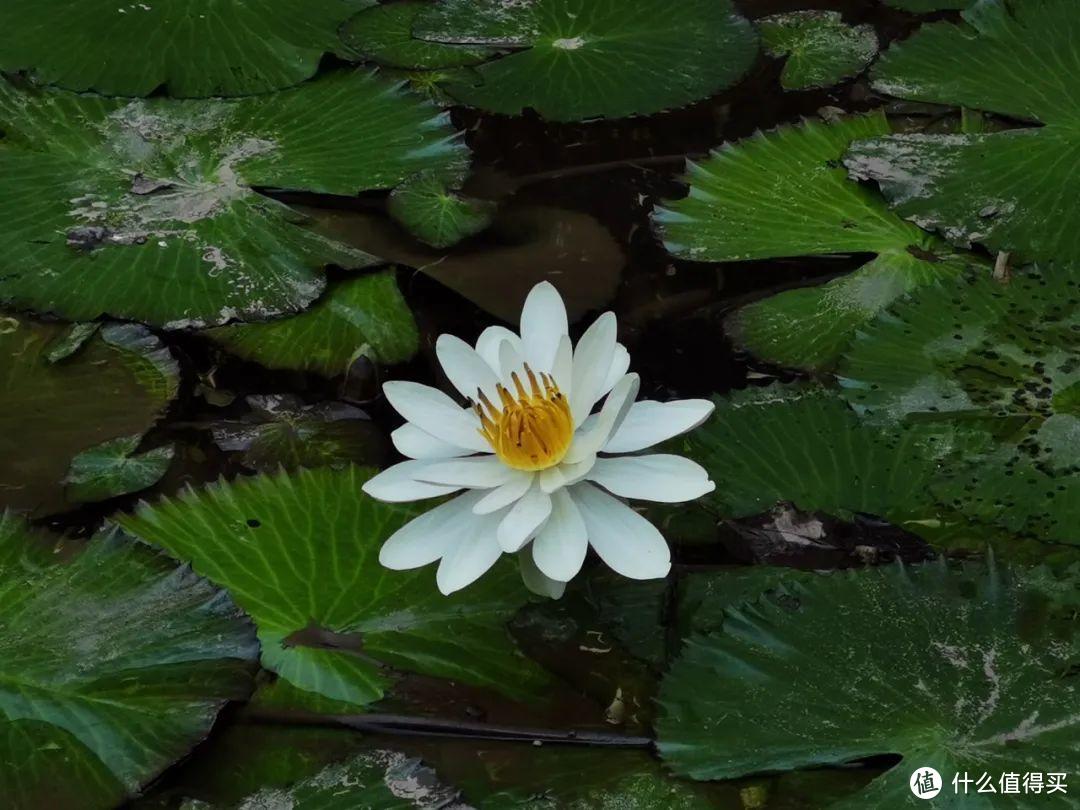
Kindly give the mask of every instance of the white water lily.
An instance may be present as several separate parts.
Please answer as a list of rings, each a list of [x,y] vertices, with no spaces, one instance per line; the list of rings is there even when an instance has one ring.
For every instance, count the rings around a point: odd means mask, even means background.
[[[658,529],[624,502],[629,498],[671,503],[693,500],[715,489],[704,468],[676,454],[635,454],[697,426],[711,414],[714,405],[707,400],[635,401],[639,386],[638,374],[628,373],[630,354],[616,341],[616,318],[610,311],[598,318],[572,347],[564,303],[555,288],[545,281],[531,290],[521,315],[520,336],[499,325],[485,329],[474,347],[451,335],[439,336],[435,352],[450,382],[472,405],[466,408],[435,388],[408,381],[390,381],[383,386],[386,398],[408,422],[391,434],[395,447],[409,459],[369,479],[362,489],[382,501],[405,502],[465,492],[414,519],[391,536],[381,548],[380,562],[390,569],[411,569],[439,561],[436,584],[447,595],[474,582],[505,553],[518,553],[523,577],[530,589],[556,598],[582,567],[589,545],[617,573],[633,579],[662,578],[670,571],[670,550]]]

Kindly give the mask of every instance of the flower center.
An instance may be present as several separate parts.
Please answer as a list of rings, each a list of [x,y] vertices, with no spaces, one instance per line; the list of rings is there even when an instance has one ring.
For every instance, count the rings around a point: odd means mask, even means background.
[[[479,402],[473,406],[481,421],[481,433],[500,459],[511,468],[526,471],[536,471],[554,466],[562,460],[571,444],[574,427],[568,401],[549,374],[542,373],[539,380],[526,363],[523,370],[530,384],[527,391],[516,371],[511,375],[516,391],[516,397],[503,385],[496,386],[501,405],[495,406],[482,391],[478,392]]]

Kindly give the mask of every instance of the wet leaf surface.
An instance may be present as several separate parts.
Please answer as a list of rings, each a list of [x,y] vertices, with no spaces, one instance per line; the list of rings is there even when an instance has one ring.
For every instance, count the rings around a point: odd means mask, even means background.
[[[134,793],[204,738],[225,702],[249,695],[258,649],[253,628],[227,597],[194,574],[117,532],[104,533],[87,542],[62,543],[58,538],[34,532],[11,514],[0,516],[0,599],[4,630],[0,644],[0,779],[7,804],[15,807],[108,808]]]
[[[871,25],[848,26],[838,12],[816,11],[799,11],[762,18],[756,22],[766,54],[786,59],[781,79],[782,86],[791,90],[828,86],[859,74],[876,56],[878,49],[877,37]]]

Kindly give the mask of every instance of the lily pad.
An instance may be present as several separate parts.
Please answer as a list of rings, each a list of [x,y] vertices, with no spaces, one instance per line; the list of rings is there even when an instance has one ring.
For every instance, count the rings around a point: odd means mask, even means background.
[[[273,472],[279,469],[292,470],[302,467],[345,466],[351,463],[374,463],[382,455],[385,442],[381,433],[361,410],[345,403],[327,402],[305,405],[295,397],[287,395],[254,395],[246,398],[252,410],[251,419],[219,423],[212,428],[214,440],[221,449],[240,453],[241,464],[258,472]]]
[[[1075,71],[1062,66],[1076,64],[1078,31],[1075,4],[1069,0],[1022,2],[983,0],[963,13],[964,23],[928,23],[910,38],[890,47],[873,71],[874,87],[879,91],[907,99],[957,106],[1005,115],[1044,126],[989,133],[950,135],[899,135],[855,145],[846,161],[854,176],[876,180],[899,215],[937,231],[956,244],[981,243],[993,251],[1013,252],[1019,260],[1080,259],[1080,225],[1061,204],[1076,183],[1074,154],[1080,142],[1080,104]]]
[[[808,511],[820,511],[843,517],[859,511],[899,522],[935,516],[937,509],[927,491],[941,457],[953,448],[937,434],[915,428],[878,428],[864,424],[839,396],[823,389],[778,386],[747,390],[717,401],[717,411],[708,423],[681,440],[681,450],[703,465],[718,486],[706,502],[727,518],[762,514],[782,500]]]
[[[795,367],[818,368],[830,366],[859,328],[906,291],[944,275],[955,273],[965,260],[948,254],[932,237],[891,213],[877,194],[850,181],[839,160],[852,142],[889,132],[889,123],[880,112],[828,124],[810,121],[769,132],[721,148],[700,164],[688,163],[689,196],[658,207],[652,217],[668,251],[677,257],[694,261],[730,262],[792,256],[872,252],[879,255],[854,273],[819,287],[788,291],[742,309],[728,324],[734,337],[764,359]]]
[[[781,86],[789,90],[831,86],[843,80],[858,75],[871,62],[878,52],[878,41],[873,26],[867,24],[852,26],[843,22],[839,12],[809,10],[773,15],[756,21],[765,51],[772,57],[787,57],[781,76]]]
[[[391,216],[423,242],[436,248],[445,248],[481,231],[491,223],[496,206],[494,202],[469,198],[449,189],[444,181],[430,173],[424,173],[409,179],[396,188],[390,195],[387,206]]]
[[[252,189],[270,186],[349,196],[363,190],[391,188],[417,171],[430,170],[457,177],[467,153],[437,109],[364,72],[336,72],[293,90],[237,100],[180,101],[164,98],[130,101],[19,87],[9,81],[0,82],[0,214],[7,224],[0,242],[5,258],[0,299],[14,306],[86,321],[107,314],[173,328],[219,324],[231,319],[256,320],[301,310],[321,294],[325,264],[359,267],[377,262],[373,257],[302,228],[300,214]]]
[[[300,83],[315,74],[322,56],[340,49],[337,30],[355,12],[373,4],[376,0],[274,0],[262,3],[220,3],[213,0],[154,0],[142,2],[103,0],[15,0],[0,7],[0,29],[7,33],[0,45],[0,69],[8,71],[28,70],[36,79],[76,90],[95,90],[109,95],[145,96],[162,87],[173,97],[229,96],[262,93]]]
[[[978,0],[884,0],[885,5],[909,12],[923,14],[939,11],[964,9]]]
[[[345,373],[353,361],[362,356],[380,363],[393,364],[410,359],[418,351],[419,335],[412,313],[399,291],[392,269],[346,280],[333,285],[323,298],[302,314],[265,323],[237,324],[207,330],[206,334],[236,355],[268,367],[311,371],[331,377]]]
[[[916,290],[862,332],[842,361],[839,371],[847,398],[870,417],[891,421],[911,417],[929,418],[946,414],[989,420],[1009,420],[1035,427],[1056,413],[1080,416],[1080,387],[1080,276],[1065,267],[1046,267],[1017,271],[1006,284],[981,273],[973,273]]]
[[[485,60],[495,53],[493,49],[481,46],[464,46],[427,41],[413,37],[412,30],[415,19],[428,7],[429,3],[408,1],[374,6],[356,15],[342,29],[341,36],[346,45],[363,57],[387,67],[414,70],[435,70],[471,65]]]
[[[676,10],[665,0],[535,0],[507,3],[502,0],[443,0],[417,16],[412,35],[432,42],[516,49],[511,53],[476,66],[475,71],[445,85],[445,90],[462,103],[498,113],[516,115],[529,107],[548,120],[564,121],[649,114],[684,105],[709,96],[737,82],[753,63],[758,46],[751,24],[737,13],[731,0],[684,0]]]
[[[137,438],[150,428],[176,394],[180,370],[168,350],[144,327],[128,324],[106,324],[78,348],[55,362],[49,360],[58,341],[62,343],[69,335],[61,324],[40,324],[24,318],[0,317],[0,376],[4,391],[0,404],[0,504],[44,516],[66,506],[62,484],[73,458],[106,442],[127,437]]]
[[[262,644],[262,664],[299,689],[347,703],[364,705],[380,698],[391,683],[391,666],[490,688],[523,697],[545,682],[544,674],[515,650],[504,625],[528,598],[516,571],[508,565],[466,591],[447,598],[438,592],[431,571],[394,572],[384,568],[377,561],[378,550],[391,533],[417,514],[418,508],[374,501],[359,490],[372,471],[354,466],[340,471],[327,468],[224,482],[143,508],[134,516],[120,516],[120,523],[147,541],[162,547],[214,582],[226,587],[255,620]]]
[[[121,803],[206,737],[220,708],[229,700],[247,698],[258,650],[253,630],[241,613],[223,594],[198,577],[114,531],[84,543],[67,543],[30,531],[21,520],[0,515],[0,614],[4,615],[0,662],[0,777],[5,803],[11,807],[108,808]]]
[[[1019,576],[974,565],[959,570],[932,563],[906,569],[897,567],[831,574],[730,610],[720,632],[693,636],[663,682],[660,701],[664,711],[658,724],[660,754],[676,773],[699,779],[728,779],[756,772],[839,765],[870,756],[899,753],[904,759],[857,794],[830,807],[922,807],[908,785],[914,768],[934,767],[946,781],[945,802],[949,807],[1039,807],[1046,797],[1017,795],[950,795],[952,775],[1013,772],[1054,771],[1074,773],[1080,765],[1080,678],[1068,672],[1076,650],[1057,634],[1052,623],[1024,611],[1030,591]]]
[[[145,489],[156,483],[165,473],[174,455],[174,448],[170,445],[154,448],[142,453],[135,452],[142,438],[139,434],[115,439],[84,451],[75,456],[65,479],[67,497],[72,501],[84,503],[99,501]]]

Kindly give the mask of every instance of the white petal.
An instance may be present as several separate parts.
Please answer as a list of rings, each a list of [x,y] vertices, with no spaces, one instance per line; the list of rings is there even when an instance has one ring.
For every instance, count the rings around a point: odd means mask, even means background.
[[[499,512],[494,515],[473,516],[473,530],[443,556],[437,572],[436,579],[439,590],[446,596],[469,585],[482,575],[498,560],[502,553],[496,538]]]
[[[572,464],[564,463],[560,465],[560,472],[563,478],[563,486],[570,486],[579,482],[585,479],[597,460],[597,455],[590,455],[582,460]]]
[[[394,446],[402,455],[414,459],[443,459],[471,455],[473,451],[444,441],[435,437],[411,423],[407,423],[391,432],[391,439]]]
[[[384,384],[383,391],[390,404],[407,420],[428,433],[446,442],[478,452],[490,451],[490,447],[479,432],[479,419],[470,409],[459,406],[446,394],[432,387],[408,381],[392,381]]]
[[[566,591],[566,582],[557,582],[549,577],[545,577],[532,558],[532,547],[527,545],[521,551],[517,552],[517,564],[522,572],[522,579],[527,589],[539,596],[544,596],[554,599],[561,598]]]
[[[569,336],[564,335],[560,340],[550,372],[556,384],[563,395],[568,397],[572,390],[573,350]]]
[[[379,560],[382,565],[393,570],[403,570],[421,567],[439,559],[455,547],[462,539],[471,535],[475,528],[476,519],[471,510],[479,496],[475,493],[466,493],[417,517],[391,535],[380,549]]]
[[[478,390],[482,390],[488,398],[497,401],[496,386],[499,380],[495,373],[487,363],[470,345],[453,335],[443,334],[436,341],[436,355],[448,379],[463,396],[474,401],[478,401]]]
[[[550,467],[539,472],[538,476],[540,489],[549,494],[554,492],[566,484],[566,478],[562,470],[563,464],[558,466]]]
[[[500,486],[510,480],[517,471],[507,466],[495,456],[475,456],[466,458],[425,462],[425,466],[414,475],[417,479],[428,483],[479,489],[489,489]]]
[[[579,572],[586,556],[588,545],[588,538],[585,523],[577,507],[566,489],[561,489],[552,498],[552,510],[550,518],[538,534],[532,544],[532,556],[539,570],[546,576],[558,581],[567,582]]]
[[[618,429],[631,407],[639,389],[640,381],[636,372],[625,376],[617,383],[607,397],[596,420],[591,420],[574,434],[572,443],[564,459],[564,463],[572,464],[583,461],[600,451],[611,435]]]
[[[586,331],[574,351],[570,399],[571,411],[576,425],[582,423],[602,394],[601,389],[612,363],[616,345],[617,325],[615,314],[608,312],[599,317]]]
[[[606,564],[619,574],[634,579],[652,579],[665,577],[670,569],[670,551],[664,539],[656,527],[625,504],[588,483],[580,483],[570,491],[585,521],[590,544]]]
[[[506,384],[510,382],[511,373],[522,371],[524,362],[520,350],[508,341],[504,341],[499,348],[500,379]]]
[[[477,502],[473,508],[475,514],[487,514],[511,505],[524,495],[532,484],[535,474],[528,472],[513,470],[513,474],[506,482],[487,492],[481,500]]]
[[[587,477],[617,496],[658,502],[675,503],[693,500],[715,489],[715,484],[709,480],[707,471],[694,461],[677,455],[655,454],[642,456],[627,456],[598,459]]]
[[[518,551],[545,523],[552,511],[552,501],[550,496],[543,492],[535,483],[514,505],[499,524],[497,535],[500,548],[510,553]]]
[[[535,372],[549,372],[553,367],[557,350],[562,337],[568,335],[568,323],[566,310],[562,299],[554,286],[546,281],[535,285],[528,295],[521,314],[520,329],[524,359]]]
[[[617,453],[634,452],[649,447],[695,428],[704,422],[711,414],[715,406],[709,400],[695,399],[691,400],[681,400],[664,403],[646,400],[634,403],[619,428],[614,432],[603,448],[604,452]]]
[[[539,569],[533,559],[531,546],[527,546],[518,552],[519,566],[523,582],[530,591],[538,595],[554,599],[560,599],[566,590],[566,583],[554,580],[544,575]]]
[[[421,470],[433,462],[425,460],[412,460],[399,463],[390,467],[369,479],[362,486],[363,492],[376,499],[388,502],[404,502],[436,497],[457,491],[462,487],[424,482],[415,477]]]
[[[611,364],[606,375],[599,394],[601,396],[608,393],[621,378],[628,372],[630,364],[630,356],[628,350],[621,344],[617,343],[612,358]]]
[[[509,342],[514,349],[521,353],[521,341],[518,335],[503,326],[489,326],[481,333],[476,344],[476,351],[488,364],[497,375],[501,376],[500,355],[500,347],[503,342]]]

